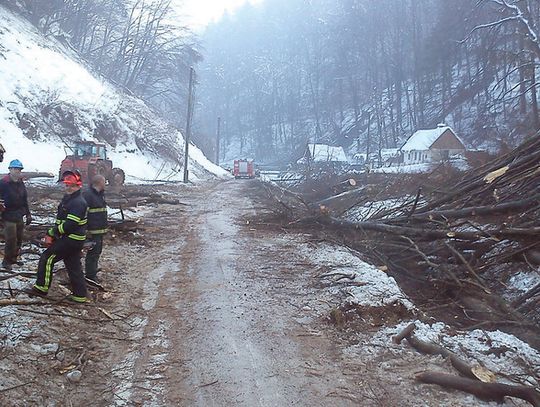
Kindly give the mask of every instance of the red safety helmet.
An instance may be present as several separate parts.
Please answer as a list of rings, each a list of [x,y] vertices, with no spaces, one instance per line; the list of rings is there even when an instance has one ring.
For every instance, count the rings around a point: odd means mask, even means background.
[[[75,170],[76,171],[66,171],[63,173],[60,181],[67,185],[80,187],[82,186],[82,182],[81,175],[79,171]]]

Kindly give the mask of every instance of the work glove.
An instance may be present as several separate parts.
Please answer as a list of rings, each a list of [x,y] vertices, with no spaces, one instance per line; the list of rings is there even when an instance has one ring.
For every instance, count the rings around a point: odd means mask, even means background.
[[[32,217],[30,213],[27,213],[26,216],[26,221],[25,223],[28,227],[32,221]]]

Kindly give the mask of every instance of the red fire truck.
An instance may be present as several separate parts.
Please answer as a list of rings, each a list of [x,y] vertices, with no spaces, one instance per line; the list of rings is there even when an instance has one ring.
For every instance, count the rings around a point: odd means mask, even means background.
[[[234,161],[233,174],[236,179],[241,178],[255,178],[255,172],[254,163],[252,159],[238,159]]]

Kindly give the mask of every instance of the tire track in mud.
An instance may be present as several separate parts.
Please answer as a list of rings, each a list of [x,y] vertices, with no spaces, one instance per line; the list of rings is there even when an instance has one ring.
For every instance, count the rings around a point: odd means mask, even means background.
[[[131,308],[136,314],[131,320],[132,329],[129,336],[133,343],[129,350],[123,352],[123,357],[117,361],[112,370],[116,381],[113,392],[115,405],[168,405],[163,398],[170,387],[177,387],[183,379],[183,359],[179,358],[172,341],[182,341],[184,330],[189,329],[189,323],[179,318],[187,302],[180,286],[189,284],[188,271],[193,258],[197,257],[201,245],[198,238],[197,223],[205,211],[199,206],[204,199],[199,190],[195,189],[182,197],[182,201],[188,201],[191,208],[186,214],[179,214],[176,207],[160,206],[145,217],[145,238],[150,238],[151,248],[145,247],[136,253],[131,253],[131,257],[123,267],[129,268],[131,274],[138,273],[133,278],[129,278],[125,281],[127,288],[134,291],[136,298],[131,299]],[[212,185],[202,194],[203,196],[215,189],[217,185]]]
[[[157,260],[162,259],[161,263],[153,263],[154,269],[149,271],[141,293],[141,310],[136,318],[135,324],[136,328],[131,331],[130,338],[136,344],[117,366],[121,368],[117,376],[121,381],[115,390],[116,405],[124,405],[124,402],[148,405],[162,405],[161,395],[164,391],[163,384],[163,372],[167,369],[169,364],[168,357],[170,350],[169,332],[173,326],[174,320],[154,318],[154,313],[160,312],[170,312],[170,306],[164,293],[168,288],[163,286],[168,274],[174,272],[174,266],[179,248],[177,244],[172,244],[162,249]],[[148,270],[141,270],[142,274]]]

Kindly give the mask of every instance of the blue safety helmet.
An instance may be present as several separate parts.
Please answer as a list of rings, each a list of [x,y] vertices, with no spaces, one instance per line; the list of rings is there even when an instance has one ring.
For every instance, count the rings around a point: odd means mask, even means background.
[[[21,169],[22,170],[24,168],[22,162],[16,158],[9,163],[8,169],[15,168]]]

